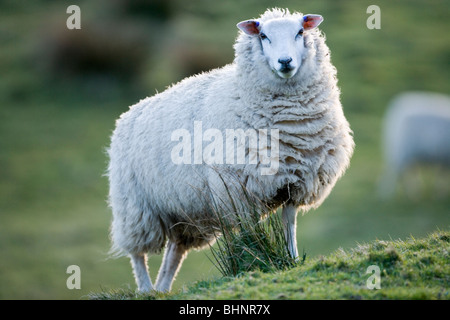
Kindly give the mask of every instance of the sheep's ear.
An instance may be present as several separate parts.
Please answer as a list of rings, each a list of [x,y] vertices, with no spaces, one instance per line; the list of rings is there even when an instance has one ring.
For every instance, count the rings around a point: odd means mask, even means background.
[[[258,35],[260,32],[260,22],[256,20],[248,20],[240,22],[237,25],[237,27],[245,33],[249,35]]]
[[[323,17],[320,15],[310,14],[308,14],[303,17],[303,26],[304,30],[307,30],[312,29],[318,26],[323,21]]]

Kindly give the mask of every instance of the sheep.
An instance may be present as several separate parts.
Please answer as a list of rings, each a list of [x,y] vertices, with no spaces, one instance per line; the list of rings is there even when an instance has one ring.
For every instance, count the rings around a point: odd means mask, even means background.
[[[383,136],[383,149],[385,168],[379,184],[379,194],[382,199],[387,199],[393,195],[399,179],[413,166],[428,164],[444,167],[450,167],[450,99],[449,95],[427,92],[404,92],[393,98],[388,107],[384,120],[382,132]]]
[[[189,249],[200,249],[214,242],[217,236],[217,217],[211,214],[209,204],[201,199],[201,190],[210,189],[216,203],[223,202],[224,184],[233,184],[232,177],[239,179],[238,184],[245,187],[246,192],[265,203],[271,212],[280,207],[290,254],[298,259],[296,240],[296,216],[299,211],[305,212],[320,205],[349,165],[354,146],[353,135],[342,109],[335,67],[331,64],[330,53],[323,36],[317,27],[324,19],[320,15],[292,13],[287,9],[274,8],[268,10],[257,19],[243,21],[237,24],[240,31],[235,44],[235,58],[233,62],[221,68],[187,78],[160,93],[142,100],[134,105],[117,120],[108,151],[110,160],[107,173],[110,185],[109,202],[113,213],[110,234],[114,254],[129,255],[139,292],[168,291]],[[245,146],[244,163],[238,161],[239,151],[222,161],[208,147],[231,132],[231,146]],[[147,255],[160,252],[165,246],[164,257],[154,286],[147,271]],[[272,153],[267,158],[259,157],[263,150]],[[279,165],[268,168],[271,159]],[[218,142],[215,152],[224,145]]]

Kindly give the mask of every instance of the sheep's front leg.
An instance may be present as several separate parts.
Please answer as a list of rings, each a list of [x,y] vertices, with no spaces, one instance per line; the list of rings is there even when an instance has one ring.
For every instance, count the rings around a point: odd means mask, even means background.
[[[288,245],[288,249],[290,253],[293,258],[298,259],[298,255],[296,235],[296,220],[298,208],[292,205],[285,205],[282,210],[282,219],[284,226],[284,231],[286,239]]]
[[[187,249],[183,246],[175,243],[169,240],[169,241],[165,250],[163,261],[157,276],[156,285],[156,290],[163,292],[167,292],[170,291],[173,281],[180,268],[183,261],[187,254]]]

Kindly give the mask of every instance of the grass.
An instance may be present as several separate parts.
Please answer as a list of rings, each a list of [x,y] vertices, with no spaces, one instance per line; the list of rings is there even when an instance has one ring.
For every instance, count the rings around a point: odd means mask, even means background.
[[[212,261],[224,277],[235,276],[241,273],[256,270],[266,271],[285,270],[296,264],[295,258],[291,257],[288,248],[287,240],[284,234],[284,227],[280,213],[266,215],[271,211],[267,206],[250,193],[234,174],[224,176],[223,173],[218,173],[223,184],[224,194],[220,196],[212,189],[208,187],[200,191],[201,198],[209,209],[208,216],[214,217],[217,222],[217,242],[211,247]]]
[[[279,214],[274,214],[270,216],[264,221],[259,221],[259,215],[253,214],[249,218],[240,219],[236,228],[227,225],[221,224],[221,232],[222,236],[218,239],[216,246],[210,248],[214,259],[213,261],[223,276],[236,276],[242,273],[257,270],[264,272],[268,272],[276,270],[285,270],[290,268],[296,264],[296,260],[290,254],[287,248],[287,243],[283,232],[284,228]]]
[[[418,239],[411,237],[405,240],[377,240],[346,250],[340,249],[329,255],[306,259],[304,263],[288,270],[273,272],[252,271],[235,277],[225,277],[199,281],[172,293],[151,295],[136,295],[133,290],[125,289],[90,294],[90,299],[187,299],[247,299],[251,300],[296,299],[389,299],[401,300],[426,299],[450,299],[450,232],[438,230],[423,238]],[[368,268],[373,265],[380,268],[380,289],[368,289],[367,283],[372,273],[367,273]]]

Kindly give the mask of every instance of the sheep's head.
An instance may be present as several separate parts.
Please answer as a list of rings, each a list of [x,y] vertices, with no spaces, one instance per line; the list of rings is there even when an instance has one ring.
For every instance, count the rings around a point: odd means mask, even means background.
[[[308,14],[301,17],[295,16],[282,17],[268,20],[269,21],[249,20],[243,21],[237,24],[238,28],[248,35],[259,38],[261,45],[262,51],[270,68],[281,78],[288,79],[294,76],[301,66],[306,50],[303,34],[318,26],[323,20],[321,15]]]

